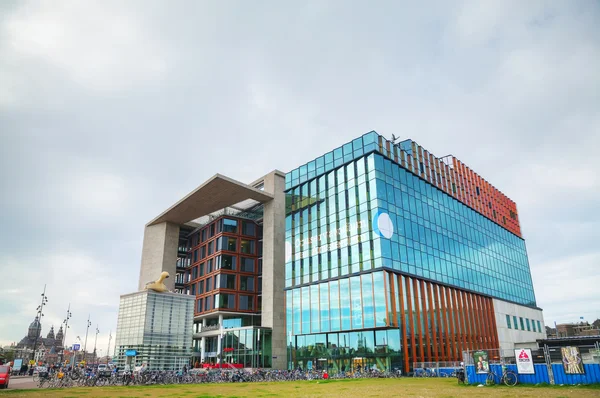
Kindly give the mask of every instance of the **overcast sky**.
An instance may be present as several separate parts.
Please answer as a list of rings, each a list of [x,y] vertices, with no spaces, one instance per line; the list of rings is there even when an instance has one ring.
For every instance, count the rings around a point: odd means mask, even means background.
[[[20,340],[26,333],[45,283],[49,299],[42,333],[60,325],[70,301],[73,316],[66,343],[84,335],[87,315],[101,329],[97,344],[106,353],[109,329],[115,333],[119,296],[137,289],[144,224],[217,172],[247,183],[275,168],[286,172],[368,131],[414,139],[437,156],[454,154],[517,203],[530,261],[538,306],[544,309],[546,324],[600,318],[600,177],[600,4],[596,1],[375,2],[279,1],[48,1],[0,1],[0,345]]]

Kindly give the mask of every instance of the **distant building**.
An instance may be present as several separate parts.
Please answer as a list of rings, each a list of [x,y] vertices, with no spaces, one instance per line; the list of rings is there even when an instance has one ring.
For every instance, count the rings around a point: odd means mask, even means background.
[[[115,346],[115,362],[121,369],[127,364],[134,366],[139,366],[146,362],[150,370],[179,370],[185,365],[189,365],[192,352],[192,325],[194,313],[194,297],[187,295],[167,292],[161,293],[149,290],[134,293],[121,296],[118,319]]]
[[[50,329],[46,337],[41,337],[41,324],[38,318],[36,317],[29,327],[27,335],[16,345],[15,351],[20,354],[19,357],[25,357],[31,354],[34,349],[36,353],[35,359],[46,361],[52,363],[56,361],[61,350],[62,352],[63,334],[62,325],[59,329],[55,336],[53,325]]]
[[[596,328],[591,324],[587,322],[580,322],[578,323],[569,323],[561,324],[557,325],[557,337],[562,337],[585,336],[595,336],[600,335],[600,329]]]

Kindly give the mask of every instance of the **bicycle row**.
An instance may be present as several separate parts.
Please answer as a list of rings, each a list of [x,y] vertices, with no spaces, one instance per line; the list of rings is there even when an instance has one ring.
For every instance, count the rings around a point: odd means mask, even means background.
[[[400,372],[363,371],[365,372],[341,372],[330,375],[323,371],[280,370],[258,369],[253,371],[241,370],[222,370],[178,372],[158,371],[132,372],[128,371],[120,372],[82,372],[77,370],[66,372],[46,373],[40,374],[37,378],[39,388],[63,388],[89,386],[109,386],[185,384],[249,382],[268,382],[329,379],[364,378],[385,378],[400,377]]]

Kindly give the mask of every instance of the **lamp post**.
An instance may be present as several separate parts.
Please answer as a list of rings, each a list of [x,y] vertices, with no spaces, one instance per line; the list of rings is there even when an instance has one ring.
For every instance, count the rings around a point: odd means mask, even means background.
[[[94,362],[96,362],[97,355],[96,354],[96,348],[97,338],[99,331],[98,326],[97,324],[96,331],[94,346],[93,356],[94,358]]]
[[[84,345],[83,356],[83,361],[86,362],[86,366],[87,365],[86,356],[87,339],[88,337],[89,328],[91,325],[90,319],[90,315],[88,315],[87,325],[86,329],[86,333]]]
[[[36,318],[38,322],[39,328],[36,332],[36,336],[34,342],[33,348],[32,355],[31,359],[34,360],[35,359],[36,349],[38,339],[41,332],[41,318],[44,316],[43,311],[44,306],[48,303],[48,299],[45,293],[46,289],[46,285],[45,283],[43,292],[41,295],[41,303],[37,308],[37,313]]]
[[[110,346],[112,338],[112,331],[110,331],[109,334],[109,339],[107,351],[107,365],[109,360],[110,359],[108,359],[110,355]]]
[[[61,367],[64,360],[64,353],[66,337],[68,328],[69,328],[68,323],[69,319],[72,317],[72,313],[70,311],[70,303],[69,303],[66,317],[63,321],[64,326],[63,337],[62,341],[61,342]]]

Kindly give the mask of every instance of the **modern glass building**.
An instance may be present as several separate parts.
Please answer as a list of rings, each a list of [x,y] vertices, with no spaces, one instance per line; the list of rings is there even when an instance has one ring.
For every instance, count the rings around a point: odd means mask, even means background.
[[[459,361],[463,350],[507,347],[516,336],[498,336],[497,320],[507,314],[497,314],[494,308],[494,298],[534,312],[538,321],[543,316],[536,305],[524,240],[520,236],[515,204],[453,157],[438,159],[410,140],[395,144],[371,132],[286,174],[286,256],[285,273],[287,341],[290,355],[289,366],[330,368],[334,371],[375,365],[380,369],[402,368],[407,372],[415,362]]]
[[[436,157],[413,141],[392,142],[372,131],[285,174],[276,170],[248,184],[217,174],[146,224],[140,272],[140,289],[164,270],[177,277],[165,281],[172,290],[194,297],[194,320],[190,322],[193,338],[193,362],[238,364],[249,367],[351,369],[359,366],[410,371],[416,362],[460,361],[464,350],[525,347],[544,337],[542,312],[536,304],[527,255],[515,203],[454,156]]]
[[[128,363],[131,367],[146,363],[150,370],[179,370],[189,363],[192,351],[192,331],[190,326],[193,320],[194,300],[192,296],[170,293],[160,293],[146,290],[136,293],[121,295],[115,344],[115,361],[121,369]]]

